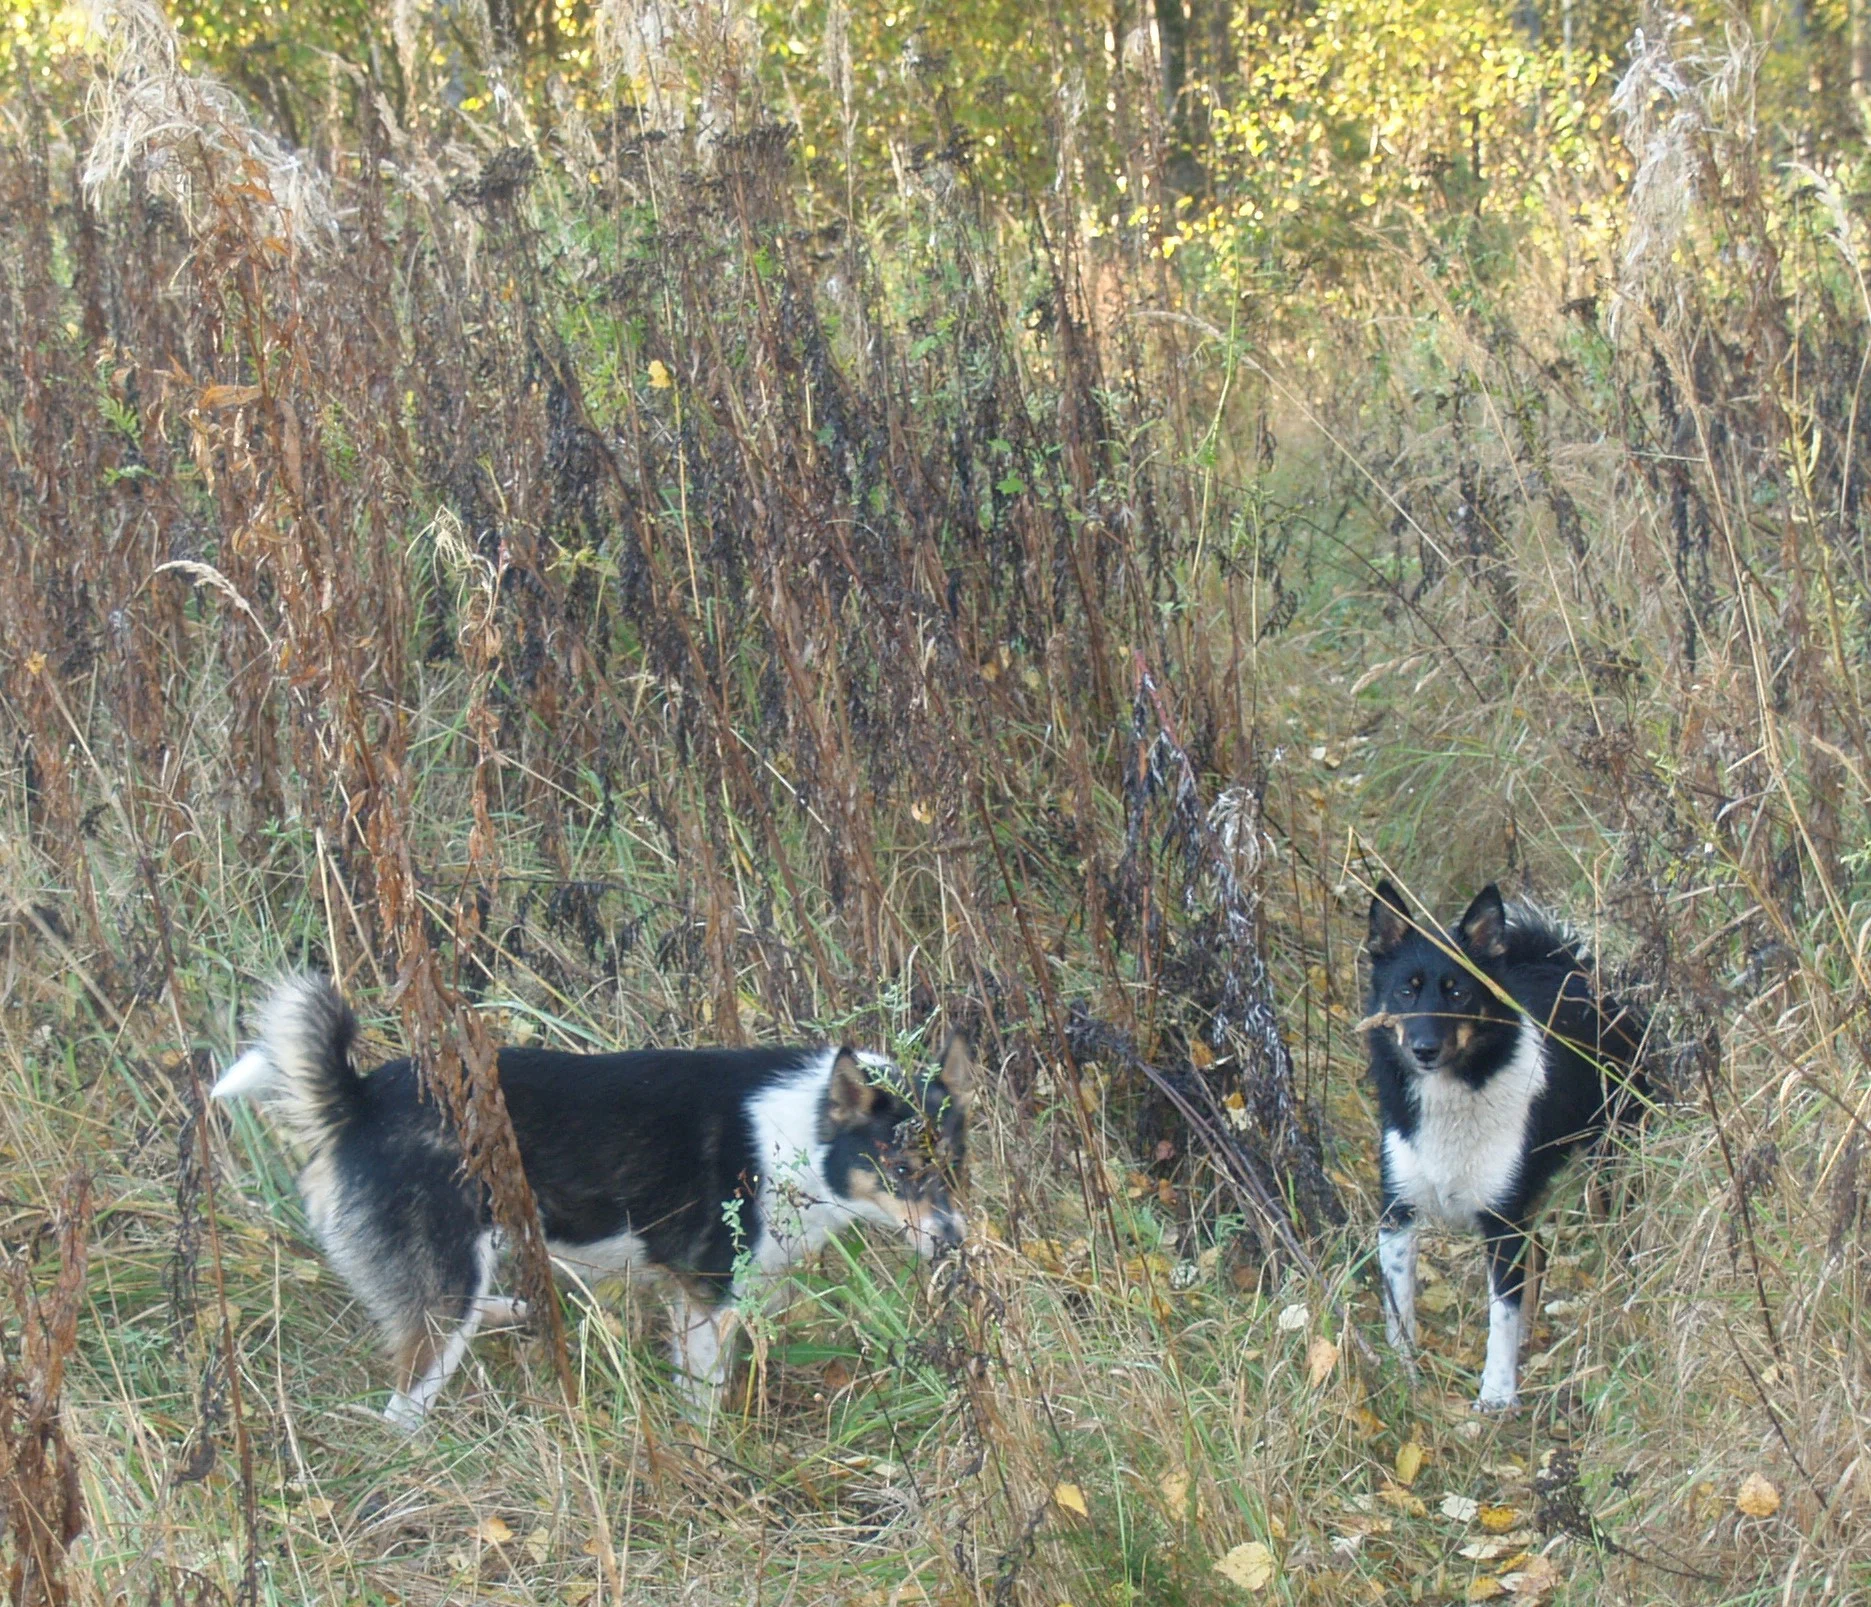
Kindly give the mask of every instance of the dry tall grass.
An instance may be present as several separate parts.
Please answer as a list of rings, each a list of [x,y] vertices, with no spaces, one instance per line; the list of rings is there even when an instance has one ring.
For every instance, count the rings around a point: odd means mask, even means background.
[[[1307,348],[1254,345],[1139,237],[1087,238],[1067,184],[1016,225],[995,214],[952,140],[903,159],[897,196],[836,218],[801,188],[786,131],[740,111],[704,142],[627,124],[437,161],[365,95],[328,245],[315,255],[287,229],[264,158],[196,168],[186,208],[135,162],[118,189],[86,191],[78,88],[20,87],[0,155],[4,803],[0,1215],[23,1306],[74,1162],[93,1172],[88,1268],[54,1433],[82,1476],[85,1529],[64,1569],[73,1600],[1163,1602],[1240,1599],[1215,1563],[1271,1560],[1268,1599],[1857,1600],[1871,1590],[1865,1415],[1866,574],[1857,411],[1867,322],[1855,218],[1826,181],[1781,182],[1742,92],[1747,44],[1707,65],[1656,38],[1625,98],[1651,236],[1610,299],[1556,310],[1559,267],[1530,243],[1511,285],[1449,253],[1381,253],[1365,288],[1374,322],[1317,320]],[[758,1322],[742,1410],[698,1443],[672,1404],[641,1295],[566,1304],[570,1413],[547,1345],[484,1342],[427,1436],[406,1444],[360,1408],[386,1386],[359,1319],[310,1251],[283,1155],[249,1120],[211,1134],[199,1091],[260,977],[313,958],[365,999],[377,1047],[417,1042],[465,1100],[494,1038],[597,1044],[827,1035],[912,1053],[944,1019],[974,1033],[986,1064],[969,1253],[930,1280],[882,1243],[832,1251],[794,1310]],[[1486,1423],[1465,1412],[1485,1324],[1476,1247],[1430,1245],[1423,1387],[1382,1354],[1364,1265],[1375,1183],[1354,1037],[1363,890],[1380,864],[1440,904],[1497,875],[1574,913],[1656,1009],[1662,1106],[1630,1165],[1640,1205],[1603,1225],[1563,1190],[1523,1416]]]

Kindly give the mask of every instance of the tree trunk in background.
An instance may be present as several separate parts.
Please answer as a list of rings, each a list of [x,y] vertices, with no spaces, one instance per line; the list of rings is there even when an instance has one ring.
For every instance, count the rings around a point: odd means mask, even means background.
[[[1197,153],[1198,135],[1192,126],[1190,86],[1190,35],[1200,27],[1192,28],[1190,11],[1198,11],[1204,0],[1189,0],[1190,10],[1185,10],[1184,0],[1153,0],[1159,45],[1164,109],[1172,133],[1167,181],[1177,195],[1197,194],[1205,187],[1205,176]]]
[[[1849,54],[1851,98],[1862,124],[1871,131],[1871,117],[1867,116],[1867,95],[1871,95],[1871,16],[1866,15],[1871,0],[1849,0]]]

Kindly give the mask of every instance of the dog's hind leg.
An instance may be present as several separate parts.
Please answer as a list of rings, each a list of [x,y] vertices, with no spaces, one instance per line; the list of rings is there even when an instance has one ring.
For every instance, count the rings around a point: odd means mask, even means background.
[[[417,1431],[450,1376],[460,1364],[476,1331],[492,1310],[512,1306],[512,1302],[485,1295],[494,1271],[495,1254],[492,1233],[484,1233],[476,1244],[474,1254],[474,1283],[470,1290],[451,1301],[451,1312],[423,1311],[420,1326],[405,1334],[397,1348],[398,1386],[385,1410],[386,1420],[409,1434]]]

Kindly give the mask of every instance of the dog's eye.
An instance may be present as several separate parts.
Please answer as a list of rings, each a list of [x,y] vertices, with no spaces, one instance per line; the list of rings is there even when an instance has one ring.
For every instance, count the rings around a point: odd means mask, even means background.
[[[1421,977],[1412,977],[1403,984],[1401,991],[1407,996],[1416,994],[1421,986]]]

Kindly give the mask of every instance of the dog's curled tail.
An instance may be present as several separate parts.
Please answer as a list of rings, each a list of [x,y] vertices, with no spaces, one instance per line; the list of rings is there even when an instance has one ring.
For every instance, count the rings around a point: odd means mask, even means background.
[[[350,1055],[358,1023],[336,985],[323,975],[306,973],[284,978],[256,1010],[251,1021],[258,1041],[221,1074],[211,1090],[211,1097],[222,1100],[252,1096],[270,1107],[292,1136],[310,1148],[322,1148],[355,1109],[364,1086]]]

